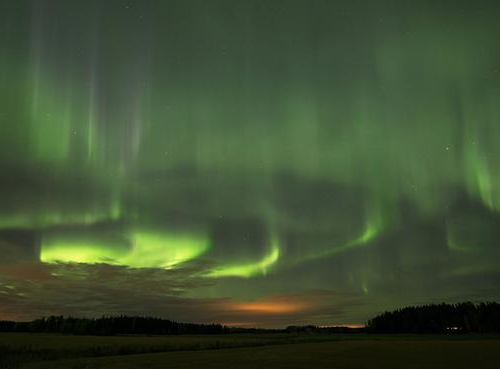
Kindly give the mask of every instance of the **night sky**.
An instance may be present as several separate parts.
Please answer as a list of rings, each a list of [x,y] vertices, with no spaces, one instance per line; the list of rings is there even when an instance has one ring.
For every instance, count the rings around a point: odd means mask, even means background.
[[[231,325],[277,327],[292,324],[360,324],[383,310],[422,303],[500,300],[500,4],[496,1],[178,0],[93,0],[0,0],[0,319],[26,320],[52,314],[92,317],[105,314],[152,315],[189,322],[218,322]]]

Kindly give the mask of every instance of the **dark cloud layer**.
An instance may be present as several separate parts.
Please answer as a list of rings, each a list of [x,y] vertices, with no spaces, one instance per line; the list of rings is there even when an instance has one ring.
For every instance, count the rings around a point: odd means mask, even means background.
[[[188,268],[175,271],[165,271],[153,269],[133,269],[103,265],[71,264],[49,265],[25,263],[0,268],[0,289],[1,315],[6,319],[28,320],[37,317],[55,314],[90,317],[104,315],[147,315],[192,322],[219,322],[230,325],[281,326],[289,324],[310,324],[316,321],[330,321],[342,318],[346,315],[347,310],[360,304],[361,300],[360,296],[333,293],[326,290],[310,291],[286,295],[268,296],[249,301],[237,300],[229,297],[209,298],[192,298],[183,296],[187,290],[206,287],[209,282],[196,276],[199,271],[195,268]]]

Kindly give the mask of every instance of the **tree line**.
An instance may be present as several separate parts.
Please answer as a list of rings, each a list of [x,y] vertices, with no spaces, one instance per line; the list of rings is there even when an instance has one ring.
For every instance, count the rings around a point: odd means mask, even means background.
[[[314,333],[352,333],[361,329],[338,326],[334,327],[320,327],[312,325],[302,326],[290,326],[284,329],[249,328],[241,327],[230,327],[219,324],[206,324],[182,323],[170,320],[152,317],[108,316],[97,318],[79,318],[59,316],[50,316],[27,322],[21,322],[0,320],[0,332],[54,333],[84,335],[113,335],[136,334],[161,335],[204,334],[263,333],[289,333],[293,334]]]
[[[469,302],[464,302],[455,304],[433,304],[418,306],[410,306],[390,312],[385,312],[369,320],[366,325],[365,330],[372,333],[500,333],[500,304],[495,302],[488,302],[476,304]]]
[[[372,333],[500,333],[500,303],[490,302],[475,304],[471,302],[464,302],[455,304],[434,304],[406,307],[390,312],[385,312],[369,320],[363,328],[335,327],[320,327],[312,325],[302,326],[290,326],[284,329],[274,329],[230,327],[219,324],[206,324],[184,323],[153,317],[105,316],[98,318],[79,318],[59,316],[51,316],[34,320],[29,322],[0,321],[0,332],[60,333],[65,334],[90,335],[112,335],[135,334],[162,335],[201,334],[260,333],[318,333],[323,334],[367,332]]]
[[[50,316],[27,322],[0,321],[0,331],[5,332],[55,333],[85,335],[103,335],[136,334],[173,335],[184,334],[218,334],[231,333],[231,328],[218,324],[204,324],[184,323],[158,318],[150,317],[106,316],[92,319],[86,318],[78,318],[59,316]]]

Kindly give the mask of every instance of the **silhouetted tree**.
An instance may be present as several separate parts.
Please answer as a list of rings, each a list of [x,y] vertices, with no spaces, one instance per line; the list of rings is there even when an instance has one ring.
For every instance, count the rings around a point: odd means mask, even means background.
[[[368,321],[366,325],[366,331],[377,333],[465,333],[469,332],[486,333],[500,332],[500,304],[493,302],[489,302],[476,304],[469,302],[454,304],[434,304],[418,306],[410,306],[390,312],[385,312]]]

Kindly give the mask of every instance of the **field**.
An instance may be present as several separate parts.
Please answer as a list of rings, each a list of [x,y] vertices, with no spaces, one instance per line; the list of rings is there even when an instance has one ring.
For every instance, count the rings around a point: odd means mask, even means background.
[[[65,336],[50,334],[2,333],[0,337],[0,368],[66,369],[105,368],[123,369],[140,368],[156,369],[165,368],[179,369],[198,368],[208,369],[215,368],[240,369],[271,368],[281,369],[340,368],[350,369],[375,368],[393,369],[472,368],[498,368],[500,361],[500,336],[468,336],[368,335],[361,334],[311,335],[270,334],[211,336],[127,336],[111,337]]]

